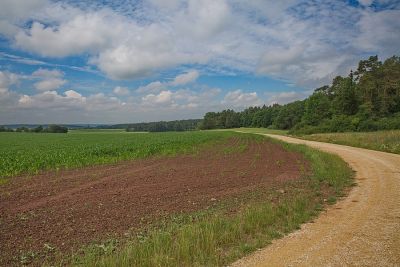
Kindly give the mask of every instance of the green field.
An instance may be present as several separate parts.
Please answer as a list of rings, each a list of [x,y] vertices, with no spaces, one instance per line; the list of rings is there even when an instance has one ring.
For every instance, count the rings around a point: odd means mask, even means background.
[[[174,155],[178,153],[193,153],[203,144],[214,142],[227,138],[235,134],[231,132],[194,132],[172,133],[132,133],[113,131],[96,131],[92,132],[80,131],[73,131],[67,134],[29,133],[0,133],[0,178],[4,178],[24,174],[35,174],[42,170],[57,170],[67,168],[74,168],[98,164],[113,163],[118,161],[142,158],[157,155]]]

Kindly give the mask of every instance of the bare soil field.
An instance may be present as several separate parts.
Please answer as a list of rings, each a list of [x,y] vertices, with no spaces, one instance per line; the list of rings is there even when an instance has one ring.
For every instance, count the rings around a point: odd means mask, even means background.
[[[262,187],[273,187],[300,178],[308,168],[308,164],[300,153],[285,151],[280,145],[265,141],[247,141],[246,148],[242,151],[223,150],[227,147],[236,148],[240,146],[242,141],[238,138],[231,138],[228,143],[207,149],[196,155],[184,155],[123,162],[118,164],[44,173],[33,176],[22,176],[13,178],[9,183],[0,187],[0,266],[20,265],[22,255],[34,252],[38,259],[34,264],[39,263],[45,252],[51,250],[68,253],[88,243],[114,237],[123,237],[126,232],[167,215],[204,209],[223,199],[229,199]]]

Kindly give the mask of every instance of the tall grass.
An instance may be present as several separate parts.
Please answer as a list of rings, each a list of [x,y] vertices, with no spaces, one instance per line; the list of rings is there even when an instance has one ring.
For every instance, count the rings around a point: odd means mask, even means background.
[[[288,134],[288,130],[271,129],[267,128],[246,128],[242,127],[244,128],[238,128],[232,129],[230,130],[238,131],[242,131],[248,133],[256,133],[273,134],[282,135],[286,135]]]
[[[376,150],[393,153],[400,154],[400,130],[392,130],[390,131],[366,132],[357,132],[335,133],[315,134],[302,136],[302,138],[309,140],[333,143],[351,146],[364,148]]]
[[[247,200],[240,205],[233,203],[237,208],[234,213],[227,207],[231,205],[217,209],[183,216],[180,220],[169,219],[161,227],[157,227],[135,236],[115,250],[93,249],[94,246],[87,248],[72,260],[72,265],[95,266],[220,266],[228,264],[245,255],[269,244],[272,240],[299,228],[301,224],[315,217],[323,206],[325,198],[335,199],[343,194],[346,187],[351,185],[353,173],[346,163],[337,156],[318,151],[305,146],[281,143],[286,149],[303,153],[310,162],[312,173],[298,182],[294,182],[285,187],[284,192],[270,191],[262,192]]]

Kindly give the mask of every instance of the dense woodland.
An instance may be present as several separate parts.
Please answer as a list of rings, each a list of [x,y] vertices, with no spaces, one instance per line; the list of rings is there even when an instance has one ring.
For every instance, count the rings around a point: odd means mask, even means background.
[[[193,119],[191,120],[186,120],[164,121],[155,122],[141,123],[137,123],[125,125],[120,125],[125,127],[122,128],[126,128],[126,131],[131,132],[155,132],[178,131],[188,131],[197,129],[198,126],[201,120],[197,119]]]
[[[357,71],[351,71],[347,77],[336,76],[331,84],[315,89],[314,93],[305,100],[292,102],[288,104],[257,107],[249,107],[241,112],[237,112],[228,109],[221,112],[207,112],[199,126],[200,129],[232,128],[239,127],[265,127],[288,130],[293,133],[304,134],[323,132],[368,131],[394,129],[400,129],[400,57],[396,56],[387,59],[382,63],[377,56],[372,56],[368,59],[359,61]]]

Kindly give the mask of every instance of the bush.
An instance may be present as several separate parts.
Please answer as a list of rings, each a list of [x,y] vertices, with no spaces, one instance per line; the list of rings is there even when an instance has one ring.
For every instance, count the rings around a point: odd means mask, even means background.
[[[63,126],[57,125],[50,125],[45,131],[45,132],[52,133],[66,133],[68,132],[68,128]]]

